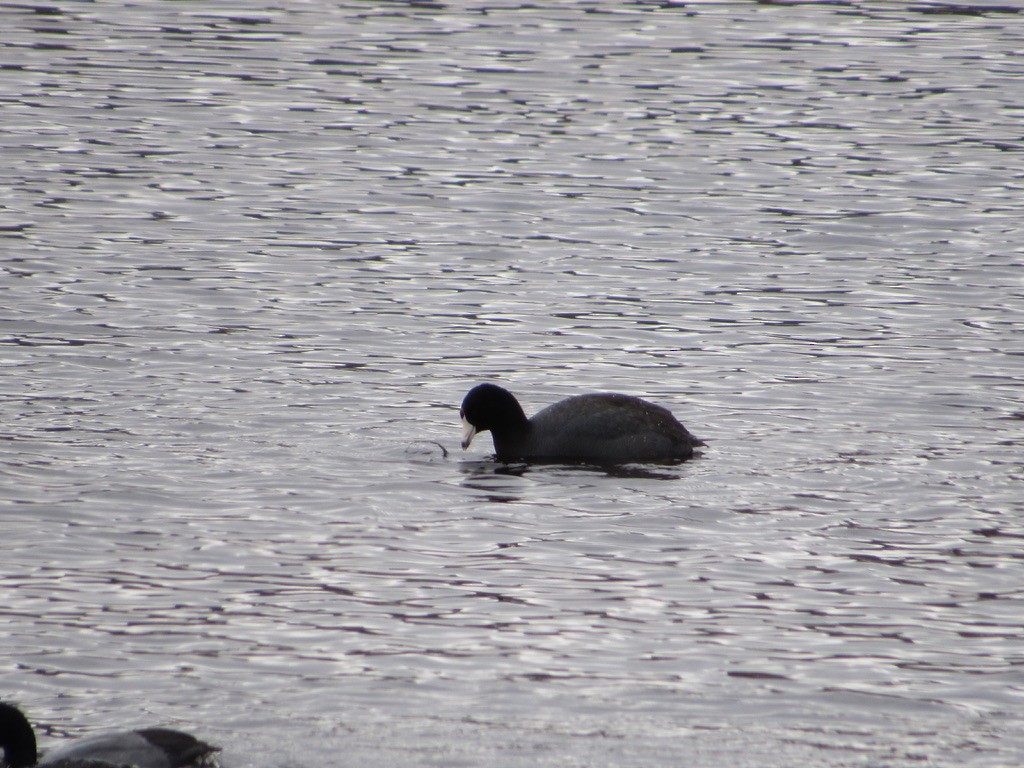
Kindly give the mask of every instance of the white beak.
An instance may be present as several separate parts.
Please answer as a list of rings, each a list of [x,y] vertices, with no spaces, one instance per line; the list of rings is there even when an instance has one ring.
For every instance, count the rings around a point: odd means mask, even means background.
[[[462,440],[462,447],[464,450],[468,448],[477,432],[476,428],[463,417],[462,418],[463,431]]]

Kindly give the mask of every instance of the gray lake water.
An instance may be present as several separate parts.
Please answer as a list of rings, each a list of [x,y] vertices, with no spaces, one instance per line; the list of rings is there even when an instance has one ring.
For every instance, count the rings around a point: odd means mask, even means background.
[[[164,723],[223,745],[224,768],[352,766],[1007,766],[1024,764],[1024,333],[1024,11],[1013,4],[661,2],[139,2],[0,5],[0,356],[0,614],[0,696],[23,706],[45,746],[101,729]],[[460,451],[458,405],[470,385],[496,380],[518,394],[528,412],[581,391],[626,391],[665,405],[709,444],[702,457],[679,466],[503,467],[489,460],[489,435]]]

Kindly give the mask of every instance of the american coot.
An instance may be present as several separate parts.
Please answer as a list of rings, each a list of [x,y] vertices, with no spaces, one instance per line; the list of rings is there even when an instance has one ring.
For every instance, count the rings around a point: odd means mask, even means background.
[[[539,461],[609,463],[681,461],[692,457],[694,447],[705,444],[689,432],[667,409],[633,396],[609,393],[579,395],[557,402],[528,419],[513,393],[493,384],[479,384],[466,395],[460,411],[464,429],[462,447],[467,449],[476,433],[491,430],[497,461]]]
[[[4,757],[2,764],[8,768],[27,768],[37,765],[41,768],[105,768],[109,766],[136,766],[140,768],[179,768],[210,765],[213,755],[219,749],[180,731],[162,728],[151,728],[94,735],[75,740],[52,749],[37,761],[36,741],[31,725],[17,707],[0,701],[0,744]]]

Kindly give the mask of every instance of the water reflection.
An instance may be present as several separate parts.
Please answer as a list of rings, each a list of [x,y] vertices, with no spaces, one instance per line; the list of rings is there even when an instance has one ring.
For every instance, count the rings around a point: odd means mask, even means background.
[[[536,464],[522,463],[480,462],[462,461],[463,472],[476,478],[486,474],[509,475],[520,477],[533,473],[554,478],[570,477],[574,475],[595,475],[610,478],[677,480],[684,476],[684,472],[676,472],[672,469],[687,462],[676,462],[660,464],[624,464],[550,463]]]
[[[501,503],[521,501],[519,484],[507,482],[506,478],[521,478],[528,472],[529,466],[525,464],[508,464],[490,461],[461,461],[459,470],[463,473],[462,486],[482,493],[485,500]]]

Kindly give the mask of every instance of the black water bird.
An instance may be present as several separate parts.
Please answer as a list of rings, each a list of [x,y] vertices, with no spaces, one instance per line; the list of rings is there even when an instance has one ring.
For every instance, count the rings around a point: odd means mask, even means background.
[[[163,728],[148,728],[99,734],[76,739],[48,751],[42,758],[38,757],[35,736],[28,720],[18,708],[8,703],[0,702],[0,747],[4,753],[0,765],[4,768],[105,768],[133,766],[140,768],[185,768],[209,766],[213,762],[212,757],[219,749],[180,731]]]
[[[487,382],[471,389],[464,399],[460,411],[464,429],[462,447],[467,449],[477,432],[491,431],[498,462],[579,462],[601,464],[616,464],[636,462],[677,462],[692,458],[695,447],[705,444],[688,431],[667,409],[633,396],[613,393],[584,394],[559,401],[528,418],[512,392]]]

